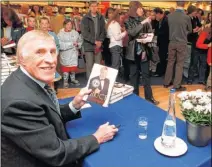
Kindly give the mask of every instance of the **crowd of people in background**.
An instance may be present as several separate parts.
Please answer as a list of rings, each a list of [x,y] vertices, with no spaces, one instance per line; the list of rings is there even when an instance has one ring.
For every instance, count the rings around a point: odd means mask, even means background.
[[[139,95],[139,91],[140,79],[142,79],[145,93],[145,99],[157,105],[159,102],[155,100],[152,91],[150,77],[160,77],[164,76],[164,87],[167,88],[172,85],[178,91],[183,91],[187,89],[181,85],[183,76],[187,78],[187,84],[192,84],[194,81],[194,77],[198,76],[198,80],[199,84],[204,84],[206,90],[211,90],[211,21],[212,17],[210,12],[206,17],[203,10],[191,5],[185,10],[184,8],[185,2],[177,2],[176,9],[172,7],[167,11],[157,7],[151,11],[146,11],[140,2],[136,1],[129,2],[129,11],[124,13],[117,9],[110,7],[104,16],[98,12],[98,3],[92,0],[89,5],[90,11],[84,15],[79,14],[79,10],[76,6],[73,11],[69,16],[65,15],[65,7],[61,7],[56,13],[51,6],[46,6],[41,10],[40,6],[35,5],[30,9],[28,5],[21,5],[20,13],[16,13],[12,8],[1,6],[1,47],[10,43],[17,43],[23,34],[34,29],[39,29],[48,33],[54,38],[57,48],[59,62],[60,66],[59,70],[63,78],[63,84],[64,88],[69,88],[69,76],[72,85],[81,85],[76,78],[76,73],[79,55],[83,55],[86,63],[86,77],[89,78],[94,63],[101,64],[103,61],[105,65],[119,70],[119,76],[127,83],[134,86],[134,93]],[[154,33],[154,37],[152,43],[139,43],[136,39],[141,38],[145,38],[145,33]],[[10,49],[1,49],[8,54],[15,54],[15,48]]]

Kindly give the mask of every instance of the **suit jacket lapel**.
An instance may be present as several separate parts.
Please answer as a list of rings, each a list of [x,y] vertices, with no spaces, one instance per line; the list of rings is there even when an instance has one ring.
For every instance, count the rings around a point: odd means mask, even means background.
[[[25,84],[32,89],[32,91],[40,97],[48,104],[50,105],[50,106],[53,110],[55,112],[62,118],[60,114],[58,112],[55,105],[49,97],[43,88],[35,82],[25,74],[22,72],[20,68],[15,72],[16,77],[20,79]]]
[[[98,77],[100,84],[98,88],[101,90],[102,88],[102,84],[100,78],[101,77]]]

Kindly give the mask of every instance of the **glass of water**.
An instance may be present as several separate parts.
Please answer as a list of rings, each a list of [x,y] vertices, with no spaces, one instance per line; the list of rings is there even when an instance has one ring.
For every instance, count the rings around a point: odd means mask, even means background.
[[[138,120],[138,137],[141,139],[146,139],[147,137],[147,133],[148,119],[145,117],[139,117]]]

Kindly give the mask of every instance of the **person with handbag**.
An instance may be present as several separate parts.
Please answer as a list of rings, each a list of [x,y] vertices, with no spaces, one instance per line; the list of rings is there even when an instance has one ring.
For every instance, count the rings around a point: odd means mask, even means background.
[[[149,31],[151,26],[150,24],[151,20],[150,18],[145,19],[141,16],[143,16],[143,12],[142,5],[139,1],[131,1],[129,5],[129,18],[125,23],[125,25],[129,38],[128,46],[126,52],[126,58],[125,56],[128,65],[129,73],[129,79],[130,85],[134,86],[134,93],[138,95],[139,95],[139,82],[140,74],[142,75],[143,85],[144,85],[145,99],[156,105],[160,103],[154,99],[153,96],[151,87],[150,82],[149,65],[148,50],[147,44],[144,44],[138,43],[136,39],[139,37],[140,33],[148,33],[148,29]]]

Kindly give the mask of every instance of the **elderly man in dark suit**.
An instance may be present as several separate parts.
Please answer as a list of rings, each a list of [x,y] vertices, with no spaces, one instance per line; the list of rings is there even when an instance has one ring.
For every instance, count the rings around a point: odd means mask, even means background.
[[[118,130],[114,125],[109,125],[109,123],[102,125],[99,128],[94,134],[76,139],[70,139],[67,134],[64,125],[67,121],[81,117],[79,109],[84,105],[83,97],[91,92],[87,90],[82,91],[75,97],[73,101],[68,104],[59,107],[55,92],[47,85],[53,81],[57,62],[57,52],[54,40],[50,35],[42,31],[34,30],[23,35],[18,44],[17,51],[17,55],[20,66],[20,68],[9,76],[2,86],[1,127],[1,162],[3,167],[49,167],[53,166],[72,167],[80,166],[80,160],[87,155],[97,150],[100,144],[112,139]]]

